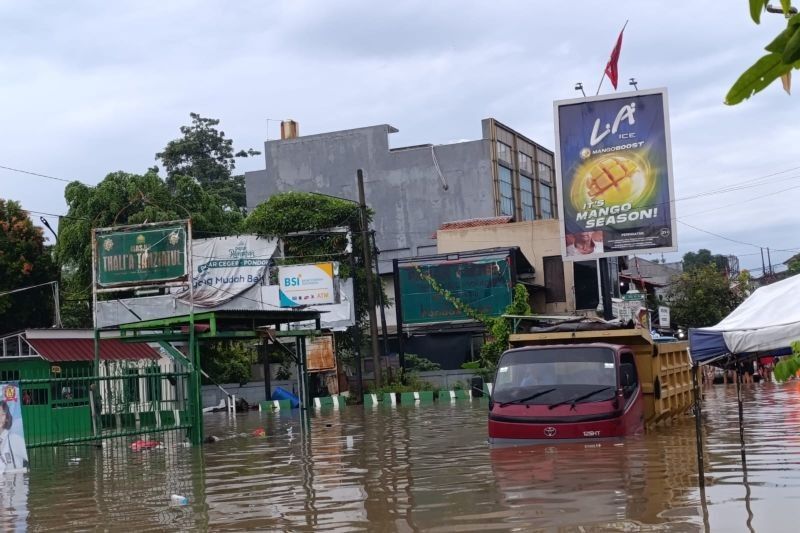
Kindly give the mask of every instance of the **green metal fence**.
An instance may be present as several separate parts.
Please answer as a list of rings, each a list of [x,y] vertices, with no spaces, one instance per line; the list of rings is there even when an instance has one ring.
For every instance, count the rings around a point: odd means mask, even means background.
[[[20,380],[24,429],[27,448],[94,441],[121,436],[139,435],[171,430],[190,429],[194,424],[188,391],[190,373],[176,364],[160,365],[154,361],[102,361],[96,374],[92,363],[76,363],[48,364],[26,370]]]

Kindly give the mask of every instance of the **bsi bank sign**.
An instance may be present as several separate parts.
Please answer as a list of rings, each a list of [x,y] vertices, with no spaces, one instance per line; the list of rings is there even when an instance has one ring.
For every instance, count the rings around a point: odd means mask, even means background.
[[[333,262],[302,265],[280,266],[278,275],[280,303],[281,307],[295,307],[311,305],[332,304],[339,302],[339,295],[337,279],[338,273],[338,264]]]

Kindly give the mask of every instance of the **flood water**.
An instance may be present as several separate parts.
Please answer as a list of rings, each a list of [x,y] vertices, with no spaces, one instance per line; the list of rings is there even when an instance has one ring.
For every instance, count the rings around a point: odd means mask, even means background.
[[[123,446],[47,448],[33,451],[31,472],[0,477],[0,527],[6,531],[125,530],[394,531],[793,531],[800,493],[800,382],[782,385],[758,384],[745,386],[746,476],[742,467],[735,387],[719,385],[706,389],[704,420],[706,475],[705,506],[697,487],[695,435],[693,418],[638,438],[604,444],[522,447],[491,449],[486,445],[486,400],[411,407],[349,408],[315,414],[305,432],[297,414],[252,412],[232,417],[224,413],[205,415],[206,434],[219,435],[222,441],[199,448],[183,448],[178,438],[165,438],[165,448],[136,453]],[[170,505],[172,494],[188,497],[188,506]],[[253,437],[251,431],[266,427],[267,437]]]

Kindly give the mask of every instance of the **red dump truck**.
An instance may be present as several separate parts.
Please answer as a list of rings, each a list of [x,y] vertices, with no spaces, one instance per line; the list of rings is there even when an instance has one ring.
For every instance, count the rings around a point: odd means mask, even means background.
[[[513,334],[510,339],[511,349],[503,353],[498,364],[490,400],[488,428],[490,444],[519,443],[563,442],[625,437],[643,432],[646,428],[686,412],[693,404],[691,366],[686,342],[658,343],[645,328]]]

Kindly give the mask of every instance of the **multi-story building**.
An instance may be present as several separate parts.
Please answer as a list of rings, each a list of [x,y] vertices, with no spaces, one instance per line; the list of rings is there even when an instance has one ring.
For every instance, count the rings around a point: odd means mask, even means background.
[[[549,219],[557,216],[553,152],[490,117],[482,121],[482,139],[441,145],[428,144],[390,148],[389,135],[398,131],[387,124],[299,137],[297,123],[290,121],[282,123],[282,139],[265,142],[266,169],[246,173],[247,206],[253,208],[274,194],[289,191],[317,192],[357,200],[356,169],[364,170],[367,203],[374,211],[373,228],[376,232],[382,274],[391,271],[391,259],[436,253],[436,231],[444,222],[474,218],[508,216],[517,221]]]

